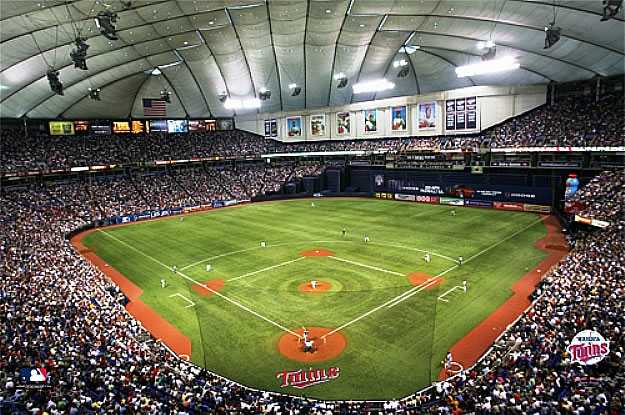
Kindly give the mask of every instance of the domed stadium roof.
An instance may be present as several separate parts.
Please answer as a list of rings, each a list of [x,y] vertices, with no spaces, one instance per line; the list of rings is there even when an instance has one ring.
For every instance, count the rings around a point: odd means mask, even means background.
[[[203,117],[324,107],[396,96],[413,95],[474,85],[529,84],[572,81],[624,73],[624,23],[622,10],[608,21],[600,21],[603,9],[601,0],[497,0],[485,1],[297,0],[183,1],[81,0],[73,1],[37,0],[33,1],[2,1],[0,8],[1,61],[0,66],[1,117],[58,118],[122,118],[143,116],[142,98],[159,98],[161,89],[172,92],[166,115],[173,117]],[[514,72],[458,78],[455,72],[457,66],[481,61],[477,43],[491,40],[496,46],[497,57],[517,56],[522,67]],[[261,109],[227,110],[219,97],[254,98],[263,87],[272,92],[269,99],[262,101]],[[395,83],[394,90],[354,95],[351,87],[357,82],[385,78]],[[102,35],[94,17],[105,10],[118,14],[115,41]],[[76,69],[70,56],[78,36],[87,40],[87,70]],[[46,74],[51,65],[58,71],[65,91],[63,96],[52,93]],[[561,39],[549,49],[544,49],[546,31],[555,17],[555,27],[561,28]],[[101,101],[90,99],[88,88],[101,88]],[[341,73],[347,81],[346,87],[338,89],[334,76]],[[296,96],[294,84],[302,90]],[[393,65],[403,59],[405,66]],[[404,68],[404,77],[396,76]]]

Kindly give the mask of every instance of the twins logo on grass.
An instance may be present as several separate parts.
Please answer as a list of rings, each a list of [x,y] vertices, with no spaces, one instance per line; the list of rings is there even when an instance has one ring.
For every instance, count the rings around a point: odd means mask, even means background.
[[[281,387],[291,386],[298,389],[302,389],[314,385],[330,381],[339,377],[339,367],[331,367],[326,370],[324,369],[315,369],[309,368],[308,372],[300,369],[296,371],[286,371],[278,372],[275,377],[279,378],[282,377]]]
[[[572,363],[578,362],[582,365],[592,365],[599,362],[604,359],[609,352],[609,342],[604,339],[601,334],[593,330],[585,330],[578,333],[573,339],[567,349],[571,356]]]

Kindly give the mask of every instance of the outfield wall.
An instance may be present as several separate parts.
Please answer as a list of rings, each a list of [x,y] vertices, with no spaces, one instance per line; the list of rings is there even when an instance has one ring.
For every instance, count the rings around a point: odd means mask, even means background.
[[[452,205],[494,208],[519,211],[530,210],[523,205],[552,206],[554,191],[551,181],[540,175],[533,176],[526,173],[509,174],[487,173],[478,175],[465,172],[410,170],[351,168],[349,172],[351,186],[357,187],[359,191],[383,194],[393,194],[392,199],[431,202]],[[546,209],[534,208],[544,213]]]

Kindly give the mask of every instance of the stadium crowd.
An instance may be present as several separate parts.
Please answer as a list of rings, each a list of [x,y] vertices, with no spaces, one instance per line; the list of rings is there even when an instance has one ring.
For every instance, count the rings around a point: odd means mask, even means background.
[[[1,172],[45,171],[80,166],[90,166],[132,163],[161,160],[176,160],[196,158],[244,158],[250,156],[258,157],[262,154],[303,151],[369,150],[410,151],[442,149],[474,149],[487,147],[623,145],[625,126],[622,97],[613,94],[602,96],[598,103],[588,97],[577,96],[565,98],[552,105],[545,105],[490,128],[479,134],[377,139],[340,140],[297,143],[283,143],[240,131],[179,134],[126,134],[79,136],[59,136],[51,137],[45,134],[25,135],[21,133],[4,131],[0,133],[3,150],[0,154]]]
[[[593,217],[611,222],[611,227],[591,234],[540,283],[533,295],[535,302],[475,367],[435,386],[402,400],[383,403],[321,402],[245,388],[177,358],[162,344],[146,339],[145,329],[124,310],[125,300],[119,289],[76,251],[65,238],[66,233],[86,223],[93,209],[84,184],[68,183],[45,186],[20,186],[0,192],[0,276],[0,412],[10,414],[83,414],[284,413],[288,414],[397,412],[415,414],[451,413],[520,414],[622,414],[625,409],[625,334],[624,294],[625,290],[625,218],[622,211],[604,202],[624,200],[624,172],[605,172],[579,193]],[[214,171],[207,173],[192,172],[170,177],[146,176],[134,183],[111,187],[122,180],[107,181],[95,193],[121,192],[133,188],[158,193],[160,179],[165,190],[140,206],[141,195],[126,199],[125,211],[168,202],[187,182],[200,183],[195,187],[184,187],[188,195],[205,194],[205,188],[217,196],[229,182],[216,186],[211,179],[223,173]],[[597,329],[610,343],[610,353],[602,363],[586,368],[572,363],[565,346],[575,333],[585,329]],[[319,166],[296,167],[267,169],[264,178],[251,181],[253,189],[269,189],[274,181],[319,171]],[[24,367],[48,367],[51,389],[22,389],[19,370]],[[121,197],[97,198],[101,211],[117,210]],[[242,168],[235,176],[259,173],[256,166]]]

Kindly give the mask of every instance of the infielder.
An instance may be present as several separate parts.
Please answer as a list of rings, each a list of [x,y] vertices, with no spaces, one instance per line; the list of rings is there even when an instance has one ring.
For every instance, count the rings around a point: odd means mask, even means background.
[[[166,280],[165,279],[161,279],[160,281],[161,283],[161,287],[164,288],[165,288],[166,284]]]
[[[463,280],[463,287],[465,293],[467,290],[467,281],[465,280]]]
[[[463,262],[463,257],[461,256],[458,257],[458,262],[459,266],[461,266]]]
[[[425,262],[429,262],[428,263],[430,262],[430,257],[429,253],[426,252],[424,258]]]
[[[177,267],[175,264],[172,268],[174,273],[177,273]]]
[[[209,264],[207,264],[206,267],[206,272],[210,272],[212,268],[213,267]]]

